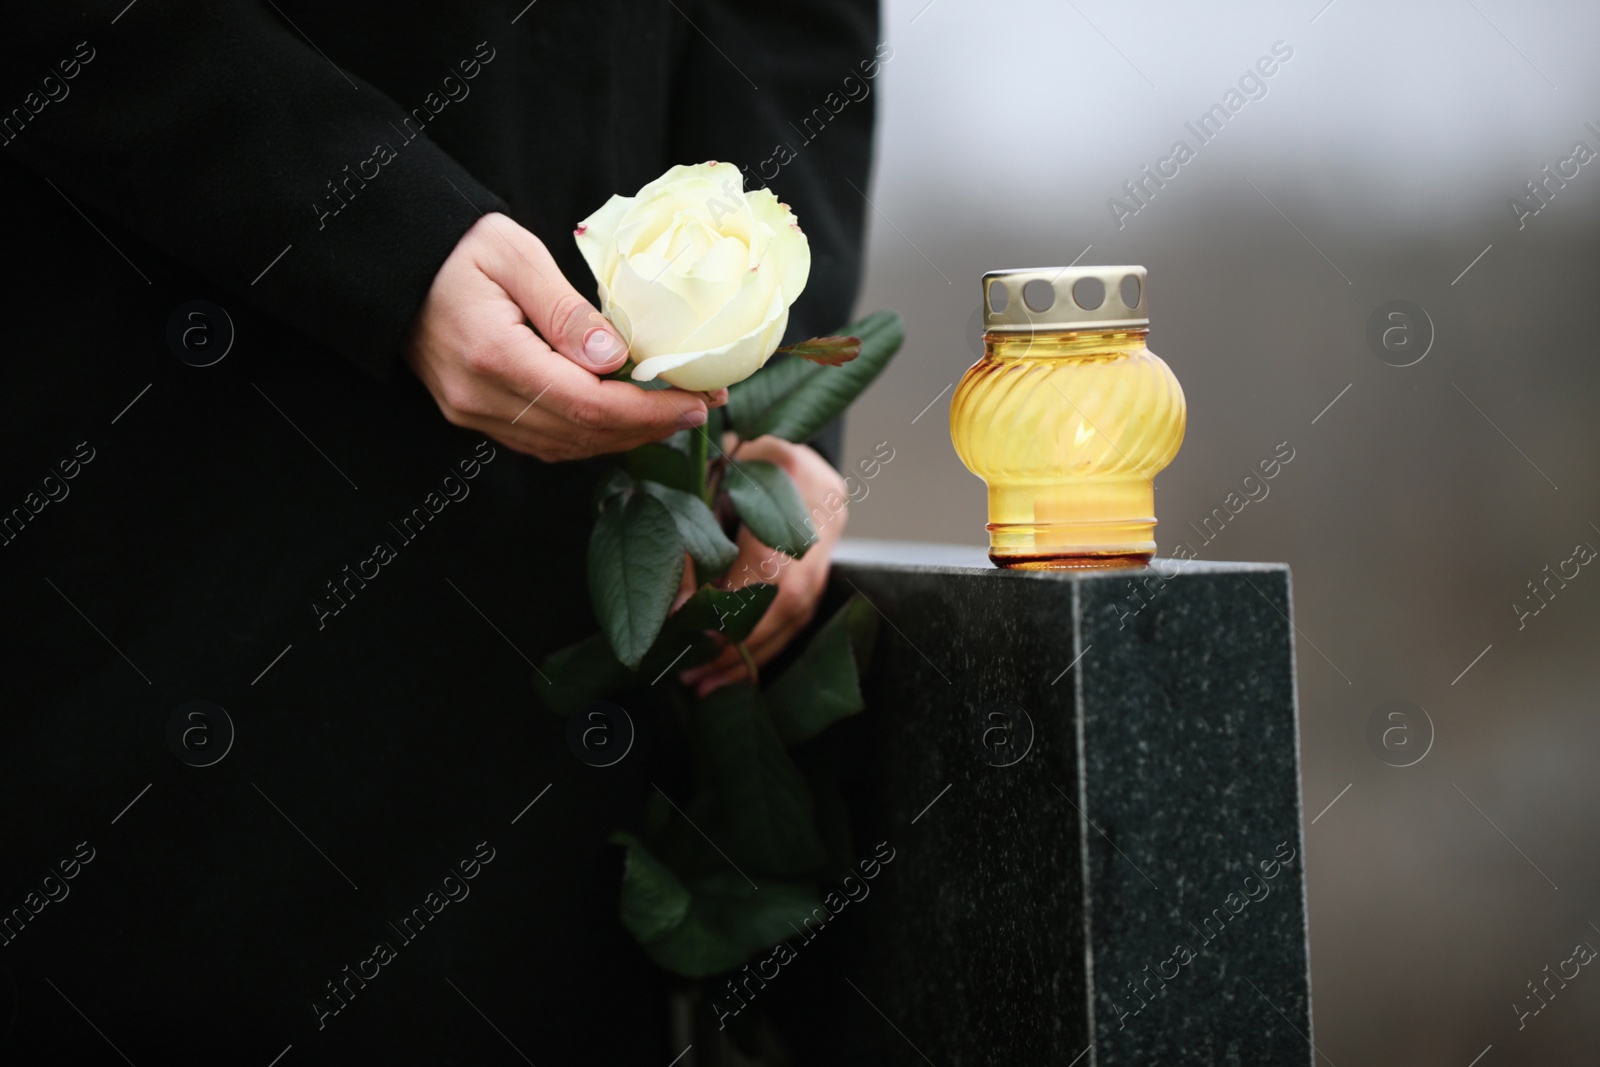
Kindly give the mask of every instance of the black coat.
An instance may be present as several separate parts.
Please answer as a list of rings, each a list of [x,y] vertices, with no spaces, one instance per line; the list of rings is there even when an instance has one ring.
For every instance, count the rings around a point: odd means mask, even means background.
[[[601,0],[480,3],[98,0],[10,12],[0,42],[0,193],[5,198],[5,356],[0,373],[0,620],[6,730],[0,746],[0,1062],[113,1063],[214,1063],[314,1063],[494,1063],[583,1064],[664,1063],[672,1056],[659,979],[614,918],[620,851],[603,840],[673,768],[641,708],[637,752],[610,769],[580,764],[536,695],[533,662],[593,630],[582,573],[594,463],[547,466],[448,425],[396,353],[440,262],[482,211],[504,210],[543,239],[581,292],[594,287],[569,233],[612,193],[630,193],[674,163],[731,160],[794,207],[812,244],[812,278],[791,319],[791,341],[844,323],[858,285],[876,75],[884,58],[873,0]],[[221,760],[193,767],[202,737]]]

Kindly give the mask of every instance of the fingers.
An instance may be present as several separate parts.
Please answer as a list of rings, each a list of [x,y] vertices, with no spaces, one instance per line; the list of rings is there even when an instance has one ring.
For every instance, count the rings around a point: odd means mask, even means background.
[[[438,271],[407,342],[406,358],[450,423],[479,431],[510,448],[552,462],[618,452],[706,423],[708,404],[725,402],[725,395],[642,389],[630,382],[602,380],[596,376],[623,363],[626,354],[615,330],[566,281],[541,242],[504,215],[486,215],[467,232]],[[526,324],[530,320],[554,342],[549,343]]]
[[[800,561],[762,545],[746,528],[739,531],[740,556],[729,572],[743,577],[734,583],[739,587],[759,581],[774,559],[779,564],[778,591],[767,611],[743,643],[759,667],[771,662],[811,622],[825,582],[828,569],[828,551],[822,546],[815,547]],[[681,673],[678,679],[703,697],[721,686],[747,678],[748,667],[737,647],[730,646],[711,661]]]
[[[730,573],[740,576],[736,586],[758,581],[777,581],[779,593],[743,644],[758,666],[772,661],[810,624],[826,584],[832,548],[842,533],[847,517],[845,483],[829,465],[810,449],[773,438],[759,438],[740,447],[740,459],[765,459],[778,463],[794,479],[809,512],[815,514],[819,506],[828,516],[817,528],[818,541],[799,561],[764,546],[746,529],[739,530],[740,555]],[[746,678],[750,670],[736,648],[729,648],[709,663],[682,673],[679,679],[703,697],[720,686]]]
[[[786,594],[781,591],[766,615],[743,644],[758,666],[764,666],[776,658],[782,650],[811,622],[817,598],[798,592]],[[729,646],[715,659],[681,675],[679,680],[696,690],[696,696],[702,698],[721,686],[749,678],[749,668],[736,646]]]
[[[680,584],[668,614],[674,613],[693,596],[698,587],[693,559],[685,552],[683,572]]]
[[[551,413],[580,431],[613,430],[617,437],[606,450],[621,450],[705,423],[708,405],[715,396],[674,390],[645,390],[624,381],[597,381],[595,376],[613,371],[625,363],[627,351],[619,333],[563,276],[544,243],[504,215],[487,215],[476,225],[487,228],[478,260],[481,271],[508,294],[538,331],[537,335],[523,327],[511,333],[502,352],[483,354],[484,369],[501,374],[511,395],[503,399],[512,419],[534,400],[544,410],[533,414],[530,430],[555,429],[544,416]],[[719,390],[718,403],[726,403],[726,390]]]
[[[706,410],[698,395],[669,391],[644,391],[626,382],[600,381],[547,349],[512,358],[518,364],[535,361],[533,370],[522,364],[483,374],[442,373],[422,363],[417,368],[449,422],[484,433],[508,447],[551,463],[623,451],[705,423]],[[533,343],[543,347],[526,327],[519,327]]]
[[[543,242],[530,232],[503,215],[488,215],[482,220],[500,240],[486,245],[487,251],[480,264],[485,273],[511,295],[549,347],[582,368],[596,374],[606,374],[619,368],[626,360],[626,346],[617,330],[565,278]]]
[[[643,390],[629,382],[598,380],[569,362],[550,358],[539,369],[548,375],[542,398],[528,414],[537,416],[534,426],[599,451],[623,451],[647,442],[659,440],[683,429],[699,427],[707,421],[707,409],[701,397],[676,390]]]
[[[554,352],[526,326],[511,326],[496,347],[477,356],[478,379],[462,383],[463,394],[450,397],[455,407],[473,417],[472,426],[544,459],[565,459],[626,450],[705,423],[708,410],[703,396],[678,390],[644,390],[629,382],[597,379],[593,373]]]
[[[735,646],[729,646],[714,660],[697,668],[692,672],[687,672],[679,679],[683,684],[694,689],[697,697],[702,699],[717,688],[745,678],[749,670]]]

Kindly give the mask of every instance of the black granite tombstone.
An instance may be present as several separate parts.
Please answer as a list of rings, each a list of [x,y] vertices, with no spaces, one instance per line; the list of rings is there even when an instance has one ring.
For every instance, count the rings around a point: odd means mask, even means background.
[[[998,572],[983,557],[864,542],[847,548],[834,576],[834,594],[867,596],[884,622],[867,681],[869,710],[832,740],[854,769],[845,776],[863,852],[886,840],[896,856],[826,949],[805,973],[806,995],[771,997],[777,1024],[805,1063],[1122,1067],[1126,1065],[1283,1065],[1312,1062],[1309,971],[1289,570],[1283,565],[1158,562],[1151,568],[1090,572]]]

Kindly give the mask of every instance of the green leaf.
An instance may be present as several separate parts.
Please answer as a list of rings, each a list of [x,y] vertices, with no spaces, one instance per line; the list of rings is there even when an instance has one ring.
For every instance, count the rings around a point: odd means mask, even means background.
[[[695,562],[697,579],[701,582],[709,581],[723,574],[738,555],[738,547],[724,533],[714,515],[702,499],[692,494],[651,481],[641,481],[637,487],[653,496],[666,506],[675,521],[683,546]]]
[[[546,704],[558,714],[567,715],[592,700],[607,696],[628,685],[634,680],[634,675],[617,660],[606,638],[599,633],[585,640],[557,651],[546,657],[540,667],[543,677],[535,682],[536,689]]]
[[[877,614],[862,597],[853,597],[817,631],[801,655],[764,693],[774,730],[785,745],[792,746],[811,739],[834,722],[861,712],[866,707],[858,681],[876,638]]]
[[[641,662],[639,673],[641,678],[651,682],[669,667],[678,672],[714,659],[726,645],[744,640],[754,628],[770,605],[777,592],[776,585],[758,584],[735,590],[724,590],[705,585],[669,617],[658,639]]]
[[[726,428],[726,416],[725,407],[708,408],[708,416],[707,421],[701,428],[689,431],[691,433],[703,433],[708,439],[712,446],[709,450],[713,456],[717,455],[721,449],[722,435]]]
[[[805,506],[793,482],[783,470],[772,463],[764,461],[731,462],[723,483],[740,518],[753,535],[764,544],[797,559],[818,539],[811,529]]]
[[[723,804],[717,832],[711,836],[753,877],[768,876],[784,877],[805,874],[826,863],[828,856],[813,824],[813,803],[807,784],[774,731],[758,692],[749,683],[739,682],[717,689],[695,707],[695,734],[701,751],[706,757]]]
[[[665,443],[649,443],[630,450],[626,455],[629,472],[636,481],[649,480],[682,491],[688,491],[692,485],[689,463],[686,453]]]
[[[598,634],[549,655],[539,666],[548,682],[535,682],[540,696],[553,711],[566,716],[592,700],[608,696],[640,680],[652,681],[669,668],[680,672],[715,658],[727,644],[744,640],[761,619],[777,592],[776,585],[757,584],[732,591],[705,585],[670,616],[636,671],[631,671],[617,660],[605,635]]]
[[[624,925],[642,945],[654,942],[682,925],[690,912],[691,893],[668,868],[658,860],[635,838],[620,832],[611,835],[610,841],[627,847],[619,914]]]
[[[828,919],[812,882],[765,880],[756,888],[733,870],[697,880],[692,887],[684,884],[637,839],[625,833],[615,833],[610,840],[627,848],[619,913],[624,924],[655,962],[674,973],[695,979],[736,969],[754,956],[796,934],[807,918]]]
[[[592,495],[592,501],[597,510],[610,496],[631,494],[634,487],[633,482],[628,473],[620,469],[612,468],[606,474],[595,486]]]
[[[813,929],[824,924],[832,917],[822,905],[816,884],[812,880],[766,878],[759,880],[757,889],[734,871],[726,871],[696,881],[690,885],[692,896],[690,921],[697,921],[741,947],[740,956],[710,973],[729,970],[785,940],[796,937],[804,928],[806,919],[813,919]]]
[[[761,435],[764,425],[769,424],[782,402],[797,391],[803,383],[823,373],[824,369],[803,360],[785,358],[772,360],[750,377],[729,387],[729,401],[725,408],[730,422],[741,438],[748,440]]]
[[[828,336],[814,338],[777,349],[777,352],[786,353],[816,363],[831,366],[840,366],[857,358],[861,350],[861,339],[853,336]]]
[[[878,376],[904,340],[903,324],[896,313],[882,310],[840,331],[861,338],[861,355],[842,367],[826,367],[795,358],[769,364],[750,378],[731,387],[727,414],[742,438],[751,439],[768,433],[793,442],[805,442],[840,414]]]
[[[617,494],[602,501],[588,550],[588,581],[591,599],[602,629],[618,659],[627,667],[635,668],[655,640],[665,620],[682,577],[684,549],[673,516],[661,502],[647,493]]]

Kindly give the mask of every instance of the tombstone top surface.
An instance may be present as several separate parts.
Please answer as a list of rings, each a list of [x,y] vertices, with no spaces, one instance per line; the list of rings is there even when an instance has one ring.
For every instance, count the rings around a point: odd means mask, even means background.
[[[1181,560],[1157,557],[1147,568],[1115,568],[1072,570],[1027,570],[998,568],[989,559],[984,546],[858,538],[843,538],[835,549],[834,563],[875,566],[917,571],[990,572],[1003,576],[1049,580],[1096,580],[1122,578],[1161,565],[1163,577],[1193,574],[1213,574],[1288,570],[1287,563]]]

